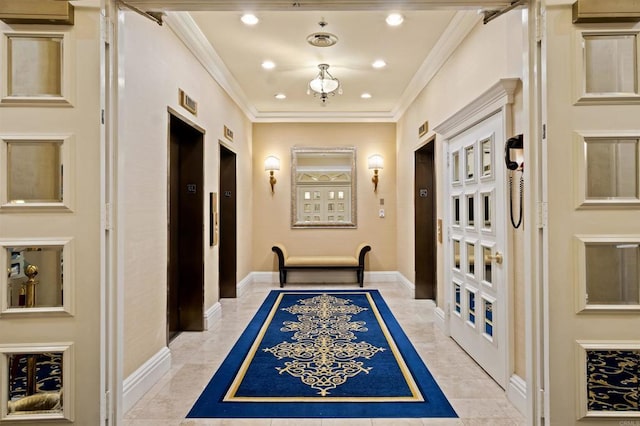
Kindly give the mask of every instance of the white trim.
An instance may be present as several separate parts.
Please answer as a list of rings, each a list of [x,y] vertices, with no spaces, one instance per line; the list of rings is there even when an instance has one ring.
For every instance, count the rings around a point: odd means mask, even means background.
[[[398,121],[405,113],[420,93],[434,77],[453,53],[472,30],[481,20],[481,15],[474,11],[457,11],[451,20],[449,24],[429,53],[427,57],[404,91],[397,106],[392,110],[395,120]]]
[[[488,117],[494,112],[501,110],[507,105],[513,104],[514,98],[514,93],[520,81],[520,78],[506,78],[500,80],[472,102],[435,127],[434,131],[439,134],[443,135],[445,139],[450,139]]]
[[[436,306],[434,310],[434,324],[439,328],[448,336],[449,336],[448,322],[446,319],[446,315],[445,311],[441,308]]]
[[[250,285],[254,282],[253,277],[253,273],[248,273],[242,280],[237,283],[236,288],[236,297],[241,297],[247,290]]]
[[[515,374],[510,377],[506,392],[507,398],[522,415],[526,417],[527,403],[527,385],[525,380],[519,376]]]
[[[250,120],[254,120],[257,112],[254,107],[249,104],[245,94],[237,82],[224,64],[222,60],[195,22],[188,12],[167,12],[163,20],[193,54],[196,59],[201,63],[203,67],[241,109]]]
[[[397,272],[396,278],[396,282],[398,282],[402,284],[407,288],[412,291],[416,290],[415,289],[415,284],[404,276],[401,272]]]
[[[210,330],[215,323],[221,319],[222,311],[222,306],[218,301],[205,311],[204,317],[205,331]]]
[[[278,283],[278,272],[256,271],[251,273],[253,283]]]
[[[406,285],[406,284],[403,280],[407,280],[397,271],[364,271],[364,284],[369,283],[392,282],[400,282]],[[412,285],[411,283],[408,284]]]
[[[123,401],[122,405],[124,414],[130,410],[141,397],[152,388],[152,386],[160,380],[171,369],[171,353],[168,347],[164,347],[154,355],[123,381]]]

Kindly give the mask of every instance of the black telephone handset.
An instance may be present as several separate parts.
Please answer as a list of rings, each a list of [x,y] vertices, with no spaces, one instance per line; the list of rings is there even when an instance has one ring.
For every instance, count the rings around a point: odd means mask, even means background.
[[[522,170],[524,165],[523,156],[523,135],[522,134],[509,138],[505,144],[505,161],[507,169],[512,170]]]
[[[517,223],[514,218],[513,199],[513,174],[509,173],[509,192],[510,206],[511,222],[514,228],[519,228],[522,223],[523,217],[523,196],[524,182],[523,178],[524,162],[524,145],[523,134],[518,135],[510,138],[505,142],[505,161],[507,169],[514,171],[521,171],[520,177],[519,198],[519,217]]]

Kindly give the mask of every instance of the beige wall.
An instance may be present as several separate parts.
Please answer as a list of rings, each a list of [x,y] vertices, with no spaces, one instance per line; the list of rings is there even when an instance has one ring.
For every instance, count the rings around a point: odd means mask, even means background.
[[[396,248],[396,184],[395,123],[254,123],[253,128],[253,186],[254,190],[253,209],[253,270],[258,271],[277,271],[275,255],[270,249],[275,242],[283,242],[291,255],[318,254],[353,254],[359,243],[365,240],[371,244],[372,250],[368,255],[367,271],[397,271]],[[355,146],[357,151],[357,229],[291,229],[291,150],[293,146],[331,147],[342,146]],[[381,154],[384,158],[384,169],[380,171],[380,180],[378,192],[374,193],[371,181],[372,171],[367,168],[367,158],[373,154]],[[278,181],[272,196],[268,180],[268,173],[264,171],[264,159],[271,154],[281,159],[281,170],[275,173]],[[385,218],[378,217],[380,199],[384,199]]]
[[[250,145],[251,127],[246,117],[209,75],[171,30],[169,25],[160,26],[133,13],[126,13],[119,33],[125,82],[120,93],[119,178],[122,192],[120,196],[124,234],[123,248],[125,301],[124,352],[124,377],[128,376],[166,345],[167,227],[167,195],[168,107],[172,108],[205,130],[205,194],[218,191],[218,176],[219,146],[225,125],[234,132],[234,142],[225,141],[226,145],[237,154],[238,220],[238,280],[243,279],[251,270],[251,219],[252,201]],[[203,207],[205,214],[205,310],[218,301],[218,247],[208,247],[208,194]],[[183,89],[198,102],[198,115],[194,116],[178,105],[178,88]]]
[[[412,182],[414,173],[414,152],[434,134],[433,129],[419,139],[417,129],[427,119],[432,129],[472,101],[502,78],[522,77],[522,26],[520,13],[509,13],[484,26],[480,21],[437,74],[416,99],[398,123],[398,187],[398,228],[397,232],[398,248],[398,270],[411,281],[415,280],[414,247],[414,216],[413,187],[406,182]],[[511,256],[515,271],[512,278],[515,290],[514,298],[515,358],[515,370],[518,375],[525,378],[523,278],[522,237],[518,236],[514,241]],[[438,207],[438,218],[444,219],[445,176],[443,170],[443,152],[442,139],[436,134],[436,156]],[[519,87],[513,108],[514,133],[521,133],[525,127],[521,91]],[[437,304],[444,309],[444,292],[443,245],[438,243],[438,289]],[[445,219],[444,228],[448,227]]]

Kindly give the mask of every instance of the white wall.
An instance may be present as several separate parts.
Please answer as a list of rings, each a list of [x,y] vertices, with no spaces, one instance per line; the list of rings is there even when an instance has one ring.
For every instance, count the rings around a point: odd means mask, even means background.
[[[218,178],[219,142],[224,139],[223,130],[225,125],[234,132],[234,142],[225,141],[227,146],[237,154],[238,216],[238,280],[250,273],[251,187],[251,125],[247,118],[207,73],[166,24],[160,26],[133,13],[123,13],[119,29],[121,85],[119,96],[120,131],[118,144],[122,193],[119,202],[124,215],[124,263],[125,315],[124,338],[124,377],[127,377],[166,345],[167,287],[167,197],[168,105],[205,130],[205,193],[219,191]],[[218,301],[218,248],[208,246],[208,220],[205,220],[205,311]],[[179,87],[198,102],[198,115],[194,116],[177,104]],[[208,218],[208,195],[205,199],[205,218]]]

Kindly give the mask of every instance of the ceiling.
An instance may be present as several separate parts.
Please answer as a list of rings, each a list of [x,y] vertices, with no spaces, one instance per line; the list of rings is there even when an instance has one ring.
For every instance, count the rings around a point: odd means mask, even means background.
[[[388,25],[384,20],[398,2],[376,2],[376,7],[355,6],[347,10],[328,10],[317,7],[291,9],[291,2],[287,2],[288,9],[273,4],[286,2],[270,1],[270,6],[255,0],[251,9],[243,2],[209,2],[211,9],[217,3],[217,10],[204,10],[206,2],[194,0],[189,12],[173,12],[180,7],[174,1],[150,3],[146,0],[127,1],[147,10],[161,10],[167,13],[163,19],[191,49],[221,85],[254,121],[329,119],[366,120],[370,119],[395,121],[473,27],[483,20],[477,9],[469,10],[467,0],[463,11],[460,7],[399,10],[405,19],[401,25],[394,27]],[[343,93],[329,96],[326,103],[307,93],[309,81],[317,75],[320,63],[328,64],[330,73],[340,81]],[[315,47],[306,42],[308,35],[320,31],[334,34],[339,41],[331,47]],[[258,16],[259,22],[252,26],[243,24],[240,19],[247,10]],[[385,60],[386,66],[376,69],[372,65],[375,60]],[[263,61],[273,61],[274,69],[262,69]],[[286,99],[276,99],[275,94],[284,94]],[[363,93],[371,94],[371,98],[361,98]],[[364,3],[352,0],[342,4]],[[318,24],[326,21],[324,29]]]

